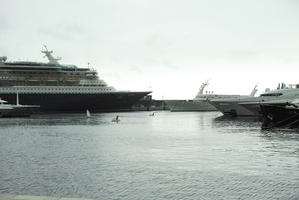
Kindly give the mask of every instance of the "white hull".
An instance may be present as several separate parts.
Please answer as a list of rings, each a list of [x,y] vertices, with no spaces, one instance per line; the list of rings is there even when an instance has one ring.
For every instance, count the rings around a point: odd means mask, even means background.
[[[225,115],[242,116],[256,116],[260,115],[260,103],[264,102],[265,101],[276,101],[290,99],[294,99],[299,93],[299,88],[294,88],[296,89],[289,88],[291,89],[279,89],[267,92],[258,97],[252,97],[230,98],[226,98],[222,99],[212,100],[209,102],[213,105],[221,112]]]
[[[261,113],[260,102],[247,102],[243,103],[240,103],[238,104],[251,112],[255,115],[257,116],[261,115]]]
[[[224,100],[211,101],[210,103],[213,105],[221,112],[225,115],[240,116],[255,116],[255,113],[252,112],[244,107],[238,104],[242,101],[235,99],[237,100],[232,101],[228,101],[224,99]]]

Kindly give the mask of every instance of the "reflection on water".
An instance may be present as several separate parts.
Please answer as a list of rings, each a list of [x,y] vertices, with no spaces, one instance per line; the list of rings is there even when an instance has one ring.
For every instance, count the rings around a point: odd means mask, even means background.
[[[258,120],[251,118],[236,119],[220,117],[219,112],[204,112],[184,113],[158,112],[153,116],[149,116],[150,112],[133,112],[131,113],[112,113],[92,114],[91,119],[82,114],[44,115],[35,115],[29,118],[0,119],[0,193],[4,193],[66,197],[96,198],[105,199],[257,199],[297,199],[299,192],[299,135],[296,130],[276,131],[262,131]],[[115,124],[111,121],[116,115],[120,115],[120,122]]]
[[[222,115],[220,116],[215,118],[213,122],[213,125],[216,127],[226,127],[229,129],[239,128],[242,129],[256,129],[260,130],[260,124],[261,126],[259,119],[255,117],[236,117],[222,116]]]
[[[85,116],[87,115],[83,114],[51,114],[49,115],[33,115],[29,118],[2,118],[0,121],[0,125],[1,127],[6,126],[35,126],[44,125],[48,126],[55,125],[53,126],[60,125],[97,125],[105,123],[109,123],[108,122],[104,120],[103,121],[101,116],[104,114],[94,114],[91,118]]]

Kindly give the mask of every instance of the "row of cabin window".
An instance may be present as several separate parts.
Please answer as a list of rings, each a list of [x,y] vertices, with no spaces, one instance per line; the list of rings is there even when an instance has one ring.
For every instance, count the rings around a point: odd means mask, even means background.
[[[71,88],[43,88],[43,90],[58,90],[56,89],[61,90],[79,90],[77,89]],[[84,89],[79,89],[80,90],[84,91],[85,90],[93,90],[93,88],[86,88]],[[111,91],[111,89],[102,89],[100,90],[107,91]],[[38,88],[31,88],[31,90],[41,90]]]
[[[81,75],[85,75],[82,73],[83,74],[77,73],[68,73],[64,72],[58,73],[42,72],[7,72],[10,74],[55,74],[59,75],[63,74],[68,75],[66,74],[71,75],[79,75],[77,76]]]
[[[0,77],[0,81],[2,79],[4,79],[10,82],[18,81],[19,82],[24,82],[29,80],[22,80],[24,79],[19,80],[18,77]],[[49,80],[35,80],[38,81],[46,82]],[[60,80],[58,81],[62,81],[66,82],[68,80]]]

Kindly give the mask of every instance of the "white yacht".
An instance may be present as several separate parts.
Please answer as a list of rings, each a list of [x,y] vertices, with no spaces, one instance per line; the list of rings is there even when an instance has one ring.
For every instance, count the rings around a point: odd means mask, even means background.
[[[165,101],[171,112],[180,111],[214,111],[218,110],[214,106],[210,104],[208,100],[211,99],[233,98],[238,98],[241,96],[239,95],[230,95],[214,94],[213,92],[209,91],[204,92],[205,89],[208,85],[208,81],[207,81],[203,83],[202,84],[197,94],[194,99],[190,100],[167,100]]]
[[[6,101],[5,101],[1,99],[0,100],[0,117],[3,117],[13,110],[13,107],[9,104],[4,104],[8,102]]]
[[[3,100],[0,97],[0,117],[27,117],[31,115],[37,107],[38,108],[40,107],[37,105],[23,105],[19,104],[18,93],[17,95],[16,104],[8,104],[7,101]]]
[[[258,97],[253,97],[255,96],[250,97],[232,98],[214,99],[210,100],[211,105],[212,104],[220,111],[225,115],[238,116],[256,116],[260,115],[260,103],[265,101],[293,99],[299,96],[299,84],[291,84],[287,85],[283,83],[282,83],[274,90],[269,90],[263,93]]]

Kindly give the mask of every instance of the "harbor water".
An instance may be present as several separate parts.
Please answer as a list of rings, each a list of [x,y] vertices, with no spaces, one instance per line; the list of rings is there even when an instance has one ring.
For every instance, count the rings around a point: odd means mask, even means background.
[[[261,124],[258,120],[250,118],[240,119],[231,119],[223,118],[219,112],[164,112],[158,112],[151,116],[151,112],[107,113],[93,114],[88,118],[83,114],[35,115],[29,118],[0,118],[0,194],[32,195],[58,197],[104,199],[123,199],[127,200],[138,199],[172,199],[257,199],[299,199],[299,130],[287,130],[265,131],[260,129]],[[117,124],[111,120],[118,114],[120,120]]]

